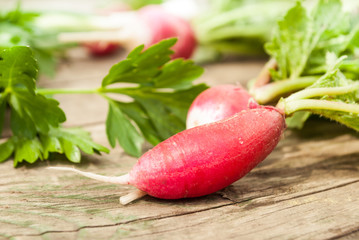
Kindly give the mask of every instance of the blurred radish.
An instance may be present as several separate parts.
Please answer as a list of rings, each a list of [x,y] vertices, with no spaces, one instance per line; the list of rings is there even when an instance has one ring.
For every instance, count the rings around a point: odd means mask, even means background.
[[[173,48],[174,52],[173,58],[179,58],[177,57],[190,58],[196,47],[196,41],[194,33],[188,21],[165,11],[160,5],[149,5],[137,11],[117,12],[110,13],[108,16],[96,16],[91,22],[93,29],[89,31],[79,32],[65,32],[58,35],[61,42],[73,42],[91,44],[105,43],[118,44],[127,49],[131,49],[141,44],[149,46],[164,39],[175,37],[179,40]],[[109,53],[116,48],[108,48],[104,53]]]
[[[119,43],[103,41],[98,41],[100,42],[95,42],[85,43],[81,44],[86,48],[87,48],[90,54],[96,57],[99,56],[99,57],[108,55],[112,54],[117,51],[120,47]],[[115,13],[130,11],[132,9],[127,4],[119,2],[118,2],[111,4],[97,10],[96,13],[103,16],[108,16]]]
[[[204,124],[221,120],[231,116],[243,110],[249,109],[249,105],[256,106],[256,102],[253,100],[251,96],[246,90],[239,86],[231,85],[219,85],[210,88],[204,91],[196,97],[189,109],[187,116],[186,126],[189,128]]]
[[[102,42],[84,43],[83,46],[87,48],[91,55],[96,56],[104,56],[109,55],[113,53],[120,48],[120,45],[117,43],[106,42],[100,41]]]
[[[183,58],[190,58],[196,47],[196,41],[194,33],[188,21],[172,14],[170,14],[162,8],[158,6],[152,5],[154,6],[148,6],[143,8],[138,12],[141,19],[146,23],[150,30],[151,34],[151,38],[148,45],[151,45],[160,41],[167,38],[177,37],[178,39],[177,43],[174,45],[173,49],[175,53],[171,56],[174,58],[182,57]]]
[[[154,147],[143,155],[128,174],[117,177],[108,177],[80,171],[72,168],[56,168],[54,169],[73,171],[97,180],[117,184],[131,184],[140,190],[120,198],[121,204],[126,204],[146,194],[163,199],[175,199],[197,197],[213,193],[228,186],[242,177],[268,156],[271,151],[275,148],[285,127],[284,117],[280,111],[273,107],[258,106],[257,108],[244,110],[227,119],[185,130],[173,136]]]

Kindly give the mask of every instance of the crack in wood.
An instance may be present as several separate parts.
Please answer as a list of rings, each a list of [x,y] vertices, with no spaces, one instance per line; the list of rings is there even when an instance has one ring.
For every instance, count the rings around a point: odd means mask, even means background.
[[[83,229],[96,228],[102,228],[119,226],[134,223],[153,220],[153,221],[171,218],[183,216],[212,210],[235,205],[247,202],[254,199],[246,199],[239,201],[235,200],[235,199],[224,196],[220,193],[216,193],[224,199],[232,202],[229,203],[193,211],[161,216],[149,217],[140,218],[118,223],[102,225],[84,226],[71,230],[55,230],[45,231],[41,233],[37,234],[27,234],[15,235],[12,237],[29,236],[42,236],[46,234],[53,233],[65,233],[78,232]],[[299,198],[309,196],[315,194],[324,192],[354,184],[359,182],[359,180],[356,180],[340,184],[336,186],[331,187],[296,196],[289,198],[276,201],[276,203],[288,201]],[[358,228],[334,237],[329,239],[338,239],[359,232],[359,228]],[[273,203],[266,203],[264,204],[255,204],[255,207],[268,205]],[[262,196],[256,199],[262,198],[267,196]]]
[[[76,229],[70,230],[55,230],[45,231],[41,233],[37,234],[31,234],[13,235],[13,237],[28,236],[40,236],[51,233],[66,233],[77,232],[83,229],[96,228],[102,228],[118,226],[145,221],[154,220],[160,220],[165,219],[182,216],[208,211],[224,207],[229,206],[248,201],[249,200],[243,200],[245,201],[233,202],[229,203],[202,209],[194,211],[190,211],[181,213],[174,214],[161,216],[149,217],[140,218],[123,222],[116,223],[112,224],[101,225],[85,226],[80,227]]]
[[[326,239],[329,240],[334,240],[341,239],[345,237],[350,237],[350,235],[357,234],[359,233],[359,227],[356,228],[348,231],[347,231],[336,236],[334,236],[330,238]]]
[[[358,180],[351,181],[346,183],[343,183],[338,185],[323,189],[307,193],[292,197],[292,198],[283,199],[276,202],[281,202],[291,200],[297,199],[299,198],[308,196],[324,192],[339,188],[344,187],[349,185],[354,184],[359,182],[359,178]]]
[[[13,235],[13,237],[28,236],[42,236],[46,234],[55,233],[65,233],[78,232],[83,229],[102,228],[118,226],[146,221],[167,219],[182,216],[218,209],[223,207],[232,206],[250,201],[250,200],[263,198],[267,196],[261,196],[257,198],[250,198],[238,201],[232,198],[228,198],[219,193],[216,194],[220,195],[223,199],[231,201],[230,203],[220,205],[202,209],[194,211],[191,211],[180,213],[168,215],[149,217],[140,218],[123,222],[111,224],[102,225],[84,226],[71,230],[53,230],[45,231],[41,233],[37,234],[25,234]],[[359,182],[359,180],[355,180],[349,182],[340,184],[336,186],[331,187],[296,196],[289,198],[280,200],[275,202],[276,203],[284,202],[303,197],[309,196],[315,194],[324,192],[354,184]],[[338,239],[342,237],[348,236],[354,233],[359,232],[359,228],[358,228],[334,237],[329,239]],[[254,204],[256,206],[254,207],[270,205],[274,202],[263,203],[260,203]]]

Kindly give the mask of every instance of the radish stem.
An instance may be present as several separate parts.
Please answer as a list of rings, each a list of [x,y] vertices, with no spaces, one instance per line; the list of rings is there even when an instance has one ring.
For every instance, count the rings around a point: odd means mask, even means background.
[[[274,69],[277,67],[277,63],[275,59],[273,58],[269,60],[264,66],[255,80],[254,85],[253,83],[253,88],[256,88],[261,87],[269,83],[271,79],[270,70],[270,69]]]
[[[341,102],[337,102],[325,100],[307,99],[299,99],[301,100],[285,101],[280,101],[277,106],[279,108],[283,110],[284,110],[285,114],[289,115],[297,111],[306,110],[325,110],[338,111],[356,114],[359,114],[359,105],[355,104],[349,104]]]
[[[348,93],[353,92],[358,90],[358,84],[352,84],[352,85],[340,87],[336,87],[330,88],[329,87],[325,88],[309,88],[293,94],[287,98],[286,97],[286,101],[290,101],[315,97],[323,96],[328,95],[339,95]]]
[[[302,89],[311,85],[316,81],[317,81],[319,77],[315,77],[312,76],[308,77],[302,77],[298,78],[295,80],[286,80],[270,83],[262,87],[256,88],[251,88],[250,93],[258,103],[263,104],[267,103],[274,100],[287,93],[293,92]]]

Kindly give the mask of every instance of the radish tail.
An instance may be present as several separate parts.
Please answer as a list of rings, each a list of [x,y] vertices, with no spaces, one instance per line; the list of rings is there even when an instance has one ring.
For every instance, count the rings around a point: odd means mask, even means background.
[[[133,201],[141,198],[146,195],[147,195],[147,193],[141,190],[137,189],[138,190],[135,190],[124,196],[120,197],[120,199],[119,200],[122,205],[125,205]]]
[[[117,184],[126,185],[130,184],[129,179],[129,174],[121,175],[123,176],[113,177],[105,176],[92,173],[88,172],[81,171],[74,168],[62,167],[49,167],[49,169],[59,170],[68,171],[74,172],[89,178],[100,181],[104,182]]]

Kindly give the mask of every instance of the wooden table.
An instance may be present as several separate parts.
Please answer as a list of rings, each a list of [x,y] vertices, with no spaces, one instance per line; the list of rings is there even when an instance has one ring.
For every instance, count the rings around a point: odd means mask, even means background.
[[[11,159],[0,165],[0,239],[185,239],[197,240],[202,239],[359,239],[359,135],[342,126],[315,118],[309,121],[302,131],[287,130],[278,146],[270,156],[245,177],[219,192],[200,198],[170,201],[157,199],[147,196],[127,206],[120,206],[118,198],[132,190],[132,187],[120,186],[98,182],[71,173],[46,170],[49,165],[62,165],[72,166],[69,162],[59,159],[13,168]],[[60,65],[55,79],[41,79],[40,85],[46,87],[74,88],[79,87],[97,87],[112,65],[123,58],[123,54],[97,59],[75,54],[69,61]],[[95,95],[58,95],[58,99],[68,118],[65,126],[80,126],[90,131],[95,141],[107,146],[104,123],[107,111],[106,101]],[[250,60],[206,65],[204,75],[198,80],[213,85],[224,83],[244,83],[256,75],[264,62]],[[107,154],[100,156],[84,156],[81,164],[75,166],[81,169],[107,175],[122,175],[130,170],[136,159],[127,155],[118,147]]]

